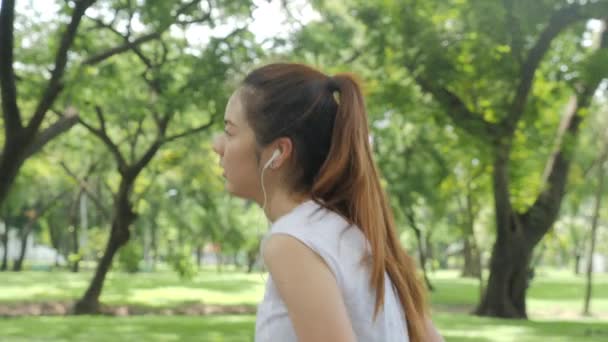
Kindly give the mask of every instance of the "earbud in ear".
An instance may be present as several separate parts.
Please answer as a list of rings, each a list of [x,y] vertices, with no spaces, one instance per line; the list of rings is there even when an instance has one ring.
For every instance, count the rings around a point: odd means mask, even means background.
[[[268,168],[275,159],[279,157],[281,153],[279,149],[275,149],[271,157],[268,161],[264,166],[263,169],[264,169]]]

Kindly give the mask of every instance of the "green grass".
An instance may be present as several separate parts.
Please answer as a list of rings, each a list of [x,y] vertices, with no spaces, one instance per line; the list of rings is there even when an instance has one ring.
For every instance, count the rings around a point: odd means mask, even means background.
[[[0,336],[2,341],[18,342],[23,341],[46,341],[50,342],[71,341],[205,341],[213,342],[236,341],[244,342],[253,340],[255,317],[251,315],[202,317],[182,316],[85,317],[30,317],[10,319],[0,319]],[[435,323],[448,342],[487,342],[492,341],[503,342],[564,341],[584,341],[595,342],[606,341],[608,337],[608,323],[595,322],[531,321],[513,321],[474,317],[461,314],[447,314],[441,313],[434,316]]]
[[[0,319],[0,340],[13,342],[28,341],[46,341],[50,342],[69,341],[105,342],[110,341],[204,341],[214,342],[235,341],[253,341],[255,316],[245,315],[233,316],[209,316],[205,317],[183,316],[147,316],[113,317],[104,316],[92,317],[83,316],[73,317],[31,317],[4,319]]]
[[[113,272],[108,275],[101,298],[102,302],[108,304],[125,304],[156,307],[173,307],[186,303],[225,304],[237,304],[254,305],[263,297],[265,275],[258,273],[248,274],[230,270],[226,270],[220,273],[210,269],[204,269],[192,280],[188,281],[179,279],[175,273],[167,271],[154,273],[127,274],[120,272]],[[1,274],[0,289],[0,303],[10,303],[28,301],[63,300],[74,300],[83,294],[92,276],[90,272],[76,274],[65,272],[38,272],[30,271],[17,273],[10,272]]]
[[[493,319],[457,314],[438,313],[434,315],[433,319],[446,341],[471,342],[512,342],[561,341],[565,342],[578,341],[584,341],[599,342],[608,340],[608,323],[597,320],[591,320],[583,322],[553,321],[534,321]]]
[[[528,306],[531,320],[505,320],[475,317],[467,314],[477,302],[479,293],[477,280],[458,278],[457,272],[441,271],[432,275],[432,280],[437,289],[431,296],[435,323],[448,341],[608,341],[608,274],[595,275],[592,308],[595,318],[584,318],[580,316],[585,278],[572,276],[567,272],[543,270],[539,271],[529,291]],[[0,319],[0,341],[195,341],[252,341],[255,317],[250,315],[201,316],[74,317],[25,317]],[[109,304],[126,304],[159,307],[176,307],[184,303],[237,304],[255,305],[261,298],[265,276],[258,273],[250,274],[229,270],[219,273],[212,269],[204,269],[193,281],[183,281],[171,272],[144,273],[133,275],[115,272],[109,275],[102,297],[103,302]],[[26,301],[67,300],[78,298],[84,291],[92,273],[75,274],[64,272],[31,272],[15,273],[0,273],[0,305]]]

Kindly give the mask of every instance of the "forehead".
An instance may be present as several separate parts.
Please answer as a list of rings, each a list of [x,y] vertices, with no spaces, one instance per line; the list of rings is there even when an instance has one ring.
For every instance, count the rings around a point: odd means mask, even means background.
[[[226,121],[230,121],[236,124],[245,122],[244,107],[242,101],[242,95],[240,89],[236,89],[231,96],[228,101],[225,112],[224,118]]]

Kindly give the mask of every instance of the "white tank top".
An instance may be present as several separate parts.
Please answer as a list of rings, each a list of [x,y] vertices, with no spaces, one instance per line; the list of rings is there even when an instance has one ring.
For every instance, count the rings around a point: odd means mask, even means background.
[[[385,272],[385,289],[384,304],[374,322],[373,317],[375,305],[375,292],[370,286],[370,270],[361,261],[369,247],[363,234],[357,226],[349,226],[348,222],[336,213],[326,209],[310,200],[301,204],[289,213],[281,217],[274,223],[264,239],[274,234],[286,234],[296,238],[322,257],[334,275],[342,294],[351,323],[358,341],[365,342],[400,342],[409,341],[404,313],[389,276]],[[267,279],[264,298],[257,310],[255,342],[296,342],[297,338],[286,308],[269,274]]]

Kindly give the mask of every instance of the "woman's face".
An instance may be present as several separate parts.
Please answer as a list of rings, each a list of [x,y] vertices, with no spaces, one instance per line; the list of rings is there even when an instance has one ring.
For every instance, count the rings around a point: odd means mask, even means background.
[[[223,175],[226,180],[226,188],[228,192],[238,197],[255,200],[258,196],[260,187],[259,174],[259,165],[256,155],[255,145],[256,145],[254,132],[247,122],[239,89],[233,93],[228,102],[224,118],[225,128],[224,133],[214,139],[213,147],[214,151],[220,156],[220,164],[224,171]]]

